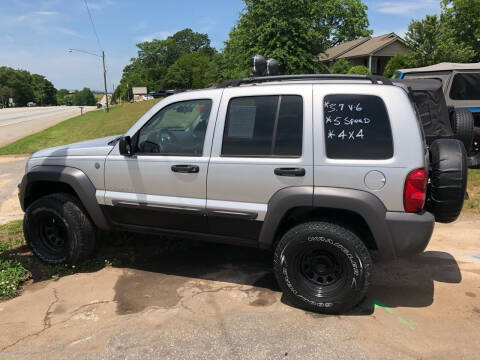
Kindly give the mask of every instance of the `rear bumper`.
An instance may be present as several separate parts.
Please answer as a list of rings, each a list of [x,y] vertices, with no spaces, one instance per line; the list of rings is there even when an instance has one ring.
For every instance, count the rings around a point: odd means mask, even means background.
[[[388,212],[386,214],[386,221],[390,236],[395,257],[402,257],[421,253],[427,246],[433,232],[435,222],[434,217],[431,213],[425,211],[421,213],[410,213]]]

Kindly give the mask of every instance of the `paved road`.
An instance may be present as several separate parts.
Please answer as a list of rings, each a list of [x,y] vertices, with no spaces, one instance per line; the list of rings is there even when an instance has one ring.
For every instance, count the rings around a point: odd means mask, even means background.
[[[58,106],[56,107],[41,107],[19,108],[12,108],[0,109],[0,147],[28,135],[37,132],[54,125],[59,122],[75,116],[80,115],[80,108],[75,106],[69,107]],[[96,109],[96,107],[90,106],[83,109],[84,112],[90,111]]]
[[[135,249],[131,255],[135,265],[124,268],[108,267],[100,271],[69,276],[56,281],[45,281],[29,285],[21,297],[0,303],[0,359],[308,359],[478,359],[480,352],[480,248],[480,220],[470,216],[454,224],[437,226],[433,239],[425,254],[392,263],[378,264],[374,273],[373,284],[364,303],[348,315],[326,316],[305,312],[288,306],[284,303],[271,271],[271,255],[260,250],[213,244],[185,243],[181,246],[165,246],[162,240],[134,238]]]

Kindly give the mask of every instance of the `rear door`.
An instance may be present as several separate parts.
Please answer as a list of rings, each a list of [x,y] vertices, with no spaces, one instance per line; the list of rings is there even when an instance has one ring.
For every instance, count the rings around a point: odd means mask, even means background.
[[[425,163],[422,133],[415,111],[404,90],[396,86],[361,84],[349,84],[348,86],[338,84],[314,85],[314,111],[315,177],[314,181],[316,192],[319,187],[331,187],[361,190],[369,192],[378,197],[389,211],[404,211],[403,198],[404,182],[409,172],[414,169],[425,167]]]
[[[311,99],[312,85],[268,85],[231,88],[224,91],[216,125],[207,181],[207,208],[210,232],[214,234],[253,240],[257,239],[268,208],[268,202],[273,195],[282,188],[293,186],[313,186],[312,115],[312,104]]]

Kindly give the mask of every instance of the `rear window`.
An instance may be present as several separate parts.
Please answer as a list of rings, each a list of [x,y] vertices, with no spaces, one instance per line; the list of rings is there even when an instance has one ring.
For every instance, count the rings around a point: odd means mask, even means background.
[[[466,73],[462,74],[457,74],[454,76],[450,92],[450,98],[454,100],[480,100],[480,73]]]
[[[230,102],[228,107],[223,138],[222,156],[285,157],[300,157],[302,153],[303,111],[303,97],[291,95],[273,96],[254,96],[233,98]]]
[[[328,158],[337,159],[369,159],[373,160],[388,159],[393,156],[393,144],[390,123],[385,104],[380,97],[371,95],[344,94],[326,95],[324,101],[324,122],[326,153]]]

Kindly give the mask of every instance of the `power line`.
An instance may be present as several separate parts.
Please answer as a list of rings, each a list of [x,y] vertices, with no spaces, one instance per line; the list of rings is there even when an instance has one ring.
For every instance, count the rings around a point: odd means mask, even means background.
[[[103,51],[103,46],[102,48],[101,43],[97,32],[96,27],[94,23],[93,18],[88,5],[87,0],[83,0],[88,13],[93,30],[96,37],[99,48]]]

